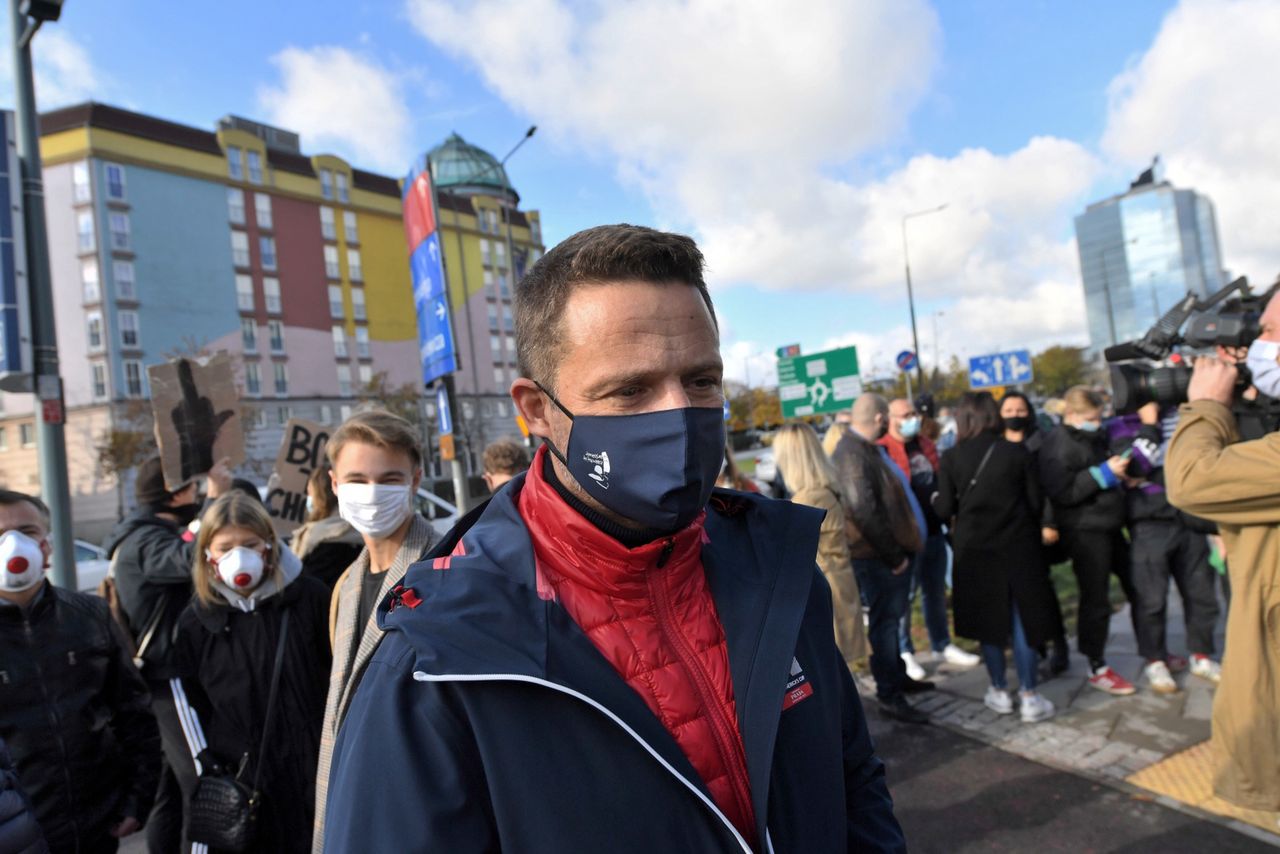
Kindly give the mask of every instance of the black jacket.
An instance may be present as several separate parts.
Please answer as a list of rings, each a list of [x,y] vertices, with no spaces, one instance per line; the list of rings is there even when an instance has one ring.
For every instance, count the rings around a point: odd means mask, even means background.
[[[1125,524],[1125,495],[1121,485],[1105,486],[1105,462],[1110,457],[1105,430],[1090,434],[1062,424],[1046,435],[1038,454],[1041,485],[1052,502],[1055,520],[1061,530],[1119,531]]]
[[[850,555],[856,559],[876,558],[892,568],[898,566],[903,559],[921,551],[925,534],[923,515],[917,520],[907,488],[880,447],[856,434],[850,434],[841,439],[832,456],[832,461],[849,501],[849,509],[846,527],[850,543]]]
[[[47,854],[48,849],[32,809],[20,785],[15,768],[4,741],[0,738],[0,852],[7,854]]]
[[[281,618],[287,608],[291,614],[282,667],[276,711],[260,785],[263,795],[256,850],[266,852],[310,852],[314,819],[315,783],[321,729],[331,661],[328,637],[329,592],[320,581],[301,574],[278,593],[258,602],[254,611],[246,613],[222,603],[211,607],[194,600],[180,618],[175,655],[181,677],[174,697],[181,713],[193,708],[195,714],[188,745],[204,766],[214,763],[234,772],[246,754],[250,755],[241,779],[251,786],[260,749]]]
[[[149,692],[133,665],[105,602],[94,596],[64,590],[47,583],[27,613],[15,605],[0,606],[0,734],[12,753],[22,788],[30,798],[50,848],[58,850],[101,840],[126,815],[146,821],[159,779],[160,751],[158,730],[149,705]]]
[[[166,680],[175,674],[170,659],[177,619],[192,598],[193,544],[183,541],[178,525],[159,517],[151,508],[140,508],[119,523],[107,541],[106,548],[114,566],[114,573],[120,604],[126,615],[135,641],[140,645],[144,632],[156,613],[160,613],[160,622],[143,655],[143,675],[149,681]]]

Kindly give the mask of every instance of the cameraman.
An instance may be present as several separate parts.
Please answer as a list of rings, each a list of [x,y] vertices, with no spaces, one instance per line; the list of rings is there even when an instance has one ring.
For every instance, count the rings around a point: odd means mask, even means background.
[[[1258,440],[1242,442],[1231,410],[1238,370],[1235,365],[1217,358],[1203,357],[1197,360],[1180,420],[1166,457],[1165,470],[1169,501],[1182,510],[1218,523],[1227,550],[1233,595],[1227,623],[1226,648],[1220,686],[1214,701],[1212,733],[1217,761],[1214,790],[1221,797],[1246,808],[1270,811],[1280,810],[1280,654],[1280,485],[1280,433],[1271,433]],[[1261,318],[1261,336],[1249,347],[1248,362],[1257,389],[1271,397],[1279,395],[1280,364],[1275,361],[1280,335],[1280,300],[1272,300]]]

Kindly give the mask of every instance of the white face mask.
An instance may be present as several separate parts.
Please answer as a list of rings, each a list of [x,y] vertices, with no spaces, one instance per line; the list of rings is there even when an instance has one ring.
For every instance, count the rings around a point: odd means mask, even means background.
[[[1262,393],[1272,398],[1280,398],[1280,364],[1277,360],[1280,355],[1280,342],[1255,339],[1249,347],[1246,363],[1252,376],[1252,384]]]
[[[214,566],[223,584],[239,593],[246,593],[254,589],[262,581],[265,565],[263,556],[256,551],[246,547],[234,547],[220,558],[214,559],[211,553],[206,552],[206,557]]]
[[[7,592],[19,592],[27,590],[39,583],[44,577],[45,558],[40,542],[16,530],[11,530],[0,536],[0,590]]]
[[[395,532],[409,515],[411,511],[411,489],[406,485],[348,483],[337,486],[336,493],[341,517],[360,533],[376,539],[384,538]]]

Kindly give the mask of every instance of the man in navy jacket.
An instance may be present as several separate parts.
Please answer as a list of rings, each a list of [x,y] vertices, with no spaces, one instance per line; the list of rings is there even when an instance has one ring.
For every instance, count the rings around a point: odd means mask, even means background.
[[[522,375],[510,391],[531,432],[545,440],[530,469],[466,518],[427,559],[414,566],[379,611],[387,635],[372,659],[339,734],[331,773],[324,845],[331,852],[382,851],[901,851],[906,847],[850,675],[833,641],[831,594],[814,565],[821,512],[781,502],[712,489],[723,455],[721,365],[715,317],[702,278],[702,256],[690,239],[632,226],[608,226],[575,234],[540,260],[516,291],[517,343]]]

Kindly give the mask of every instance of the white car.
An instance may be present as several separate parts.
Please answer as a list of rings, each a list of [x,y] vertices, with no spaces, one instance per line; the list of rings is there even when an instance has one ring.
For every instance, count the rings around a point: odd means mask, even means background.
[[[109,567],[109,562],[107,554],[102,548],[87,542],[76,539],[74,543],[74,547],[77,573],[77,589],[82,592],[95,592],[98,586],[107,575]]]
[[[771,447],[761,449],[755,456],[756,469],[753,476],[756,481],[766,485],[772,483],[776,477],[777,471],[774,453]]]

